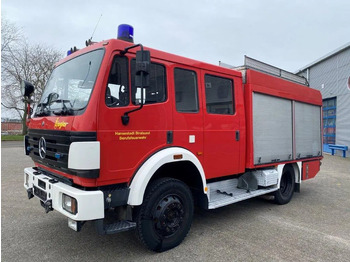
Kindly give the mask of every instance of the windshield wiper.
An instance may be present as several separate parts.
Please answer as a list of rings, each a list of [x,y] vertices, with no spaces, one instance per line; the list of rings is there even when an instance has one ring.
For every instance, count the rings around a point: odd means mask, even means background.
[[[47,100],[47,102],[45,103],[43,102],[39,103],[36,111],[40,110],[38,111],[40,112],[36,112],[35,116],[46,116],[50,115],[51,111],[51,110],[48,109],[48,107],[52,102],[57,100],[59,96],[60,95],[54,92],[52,92],[43,100]]]
[[[76,111],[71,107],[73,107],[70,101],[71,100],[60,99],[56,99],[58,100],[53,101],[53,103],[60,103],[60,102],[62,103],[62,107],[61,109],[56,111],[56,110],[52,112],[56,115],[74,115],[74,111]],[[69,103],[70,104],[70,108],[68,108],[65,104],[65,103]]]
[[[39,103],[36,110],[35,116],[46,116],[50,115],[50,109],[49,111],[47,107],[48,103]]]

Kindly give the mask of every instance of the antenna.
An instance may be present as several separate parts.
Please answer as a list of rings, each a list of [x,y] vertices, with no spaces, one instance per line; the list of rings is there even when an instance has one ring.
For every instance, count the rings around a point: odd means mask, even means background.
[[[97,23],[95,27],[91,36],[90,41],[92,40],[94,34],[99,23],[102,16],[102,12]]]
[[[88,46],[93,44],[96,42],[92,42],[92,39],[98,25],[102,16],[102,14],[101,14],[97,23],[90,38],[91,39],[89,39],[85,41],[85,45]]]

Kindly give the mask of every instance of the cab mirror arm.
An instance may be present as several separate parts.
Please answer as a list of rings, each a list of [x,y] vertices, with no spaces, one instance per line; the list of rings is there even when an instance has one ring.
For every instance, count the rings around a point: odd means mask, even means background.
[[[135,86],[140,87],[141,89],[141,100],[140,105],[139,107],[129,111],[125,112],[123,116],[121,116],[122,124],[127,126],[130,120],[129,114],[138,111],[142,109],[144,104],[144,88],[148,87],[149,85],[149,81],[150,59],[150,51],[146,51],[144,50],[142,45],[141,44],[137,44],[126,48],[122,51],[120,53],[121,55],[125,55],[130,49],[140,46],[141,50],[136,52],[136,65],[135,82]]]

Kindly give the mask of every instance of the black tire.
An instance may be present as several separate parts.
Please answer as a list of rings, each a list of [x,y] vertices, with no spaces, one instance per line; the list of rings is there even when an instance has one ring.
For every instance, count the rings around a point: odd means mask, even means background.
[[[285,166],[283,170],[282,176],[281,178],[280,189],[275,192],[274,193],[274,200],[276,204],[283,205],[289,203],[293,196],[295,188],[295,177],[294,170],[292,166]]]
[[[163,178],[154,181],[146,191],[143,204],[136,209],[136,224],[137,222],[136,232],[138,239],[148,248],[154,251],[161,252],[176,247],[181,243],[188,233],[192,223],[194,207],[192,193],[186,184],[178,180],[170,178]]]

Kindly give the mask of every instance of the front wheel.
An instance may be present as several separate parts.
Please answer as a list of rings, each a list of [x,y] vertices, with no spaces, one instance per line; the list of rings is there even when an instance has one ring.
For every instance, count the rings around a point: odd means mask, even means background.
[[[275,199],[274,200],[276,204],[283,205],[289,203],[294,193],[295,185],[295,177],[294,170],[292,166],[285,166],[283,170],[283,171],[280,184],[280,188],[274,194]]]
[[[188,186],[181,181],[170,178],[163,178],[154,181],[146,191],[143,204],[139,207],[136,213],[136,221],[137,225],[136,229],[136,233],[139,239],[151,250],[161,252],[175,247],[181,243],[189,231],[192,222],[194,206],[192,194]]]

